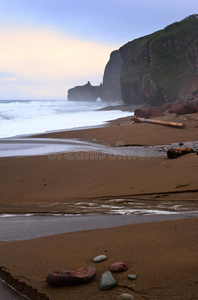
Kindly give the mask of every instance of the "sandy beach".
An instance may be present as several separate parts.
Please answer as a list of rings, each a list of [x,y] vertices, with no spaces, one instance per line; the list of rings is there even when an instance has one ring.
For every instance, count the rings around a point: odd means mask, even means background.
[[[1,276],[23,292],[28,292],[33,299],[45,299],[56,300],[69,299],[73,300],[94,299],[115,299],[119,294],[128,293],[134,295],[135,299],[150,299],[154,300],[167,299],[198,299],[197,271],[198,267],[198,242],[197,237],[198,221],[196,217],[188,219],[153,223],[135,224],[113,228],[74,232],[23,241],[0,242],[0,256]],[[198,157],[195,152],[175,159],[168,159],[165,152],[163,156],[153,157],[144,157],[141,152],[129,157],[115,155],[77,152],[64,154],[23,157],[5,158],[0,158],[1,189],[0,213],[24,213],[28,212],[41,213],[98,213],[98,207],[103,207],[102,213],[108,212],[108,204],[130,208],[142,201],[153,208],[164,203],[171,206],[179,205],[198,210],[198,185],[197,181],[198,169]],[[118,147],[141,145],[143,153],[148,145],[167,145],[173,143],[182,143],[194,141],[198,141],[198,114],[177,117],[173,115],[158,118],[168,121],[181,122],[185,124],[185,129],[178,129],[164,126],[149,124],[133,124],[130,117],[109,122],[108,126],[90,129],[57,132],[34,136],[34,138],[73,138]],[[92,258],[99,254],[106,254],[109,258],[96,266],[97,270],[96,276],[92,282],[78,286],[55,288],[49,287],[44,279],[49,271],[56,270],[74,269],[86,265],[93,265]],[[98,282],[102,273],[108,270],[111,264],[117,261],[125,261],[129,267],[127,272],[116,274],[117,286],[107,291],[98,291]],[[136,274],[138,279],[130,282],[126,275],[131,273]]]

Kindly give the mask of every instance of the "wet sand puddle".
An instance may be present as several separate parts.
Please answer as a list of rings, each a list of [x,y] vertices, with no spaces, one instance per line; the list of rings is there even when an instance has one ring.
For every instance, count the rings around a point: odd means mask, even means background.
[[[96,213],[100,214],[121,215],[155,215],[174,214],[193,213],[198,212],[198,202],[195,200],[188,200],[184,201],[178,200],[174,200],[169,201],[163,200],[147,200],[125,199],[120,198],[116,199],[97,199],[87,202],[65,203],[60,204],[65,212],[72,214],[92,214]],[[58,210],[59,203],[55,203],[50,205],[51,209],[53,206],[53,210]],[[39,205],[43,208],[48,207],[48,205],[44,204]]]
[[[149,157],[166,156],[166,153],[169,148],[178,146],[178,144],[162,145],[148,146],[126,145],[121,141],[116,142],[116,147],[110,147],[112,146],[97,143],[74,139],[59,139],[37,138],[4,138],[0,140],[0,157],[26,156],[39,155],[49,155],[49,159],[61,159],[64,154],[64,158],[68,158],[68,153],[75,152],[75,153],[84,152],[85,156],[84,157],[80,156],[75,158],[80,159],[84,158],[88,159],[90,155],[94,153],[99,153],[93,157],[97,159],[102,159],[104,154],[112,156],[121,156],[126,158],[130,158],[130,157],[142,159],[145,157]],[[196,152],[198,148],[198,141],[193,142],[185,142],[185,146],[191,147]]]

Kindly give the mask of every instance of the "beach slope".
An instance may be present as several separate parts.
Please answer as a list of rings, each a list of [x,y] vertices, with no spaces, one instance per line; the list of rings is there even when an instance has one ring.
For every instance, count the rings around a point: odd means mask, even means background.
[[[66,300],[101,299],[116,299],[119,294],[126,293],[134,295],[136,299],[145,299],[154,300],[167,299],[182,300],[191,299],[196,300],[198,293],[197,275],[198,265],[198,259],[197,255],[198,249],[198,219],[181,220],[128,225],[122,227],[75,232],[29,240],[3,243],[0,244],[0,266],[6,266],[1,269],[1,276],[8,279],[10,273],[13,279],[10,283],[23,292],[27,292],[34,299]],[[97,269],[95,278],[89,283],[81,285],[62,287],[52,287],[48,286],[45,279],[47,274],[52,271],[78,268],[84,265],[88,265],[93,266]],[[107,291],[99,291],[98,286],[99,280],[103,272],[109,270],[111,264],[118,261],[123,261],[128,265],[129,269],[124,272],[113,274],[117,282],[117,286]],[[99,254],[103,254],[107,255],[107,260],[98,264],[92,262],[92,258]],[[133,281],[129,280],[127,274],[136,274],[137,279]],[[31,288],[25,288],[26,284]]]

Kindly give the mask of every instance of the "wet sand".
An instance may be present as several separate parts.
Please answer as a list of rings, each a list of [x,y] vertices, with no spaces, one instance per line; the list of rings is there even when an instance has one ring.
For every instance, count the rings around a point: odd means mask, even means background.
[[[198,218],[182,220],[128,225],[121,227],[75,232],[23,241],[5,242],[0,242],[0,256],[1,276],[9,278],[8,272],[12,277],[12,283],[18,288],[25,289],[32,295],[37,293],[46,294],[48,298],[42,295],[40,299],[60,300],[65,299],[116,299],[117,295],[123,292],[133,293],[137,299],[150,299],[154,300],[167,299],[196,299],[198,292],[197,287],[197,273],[198,263],[197,254],[198,242],[197,238]],[[145,158],[138,154],[134,157],[124,158],[118,155],[105,154],[100,157],[96,152],[92,155],[80,152],[76,153],[72,152],[67,155],[63,154],[26,157],[0,158],[0,171],[1,177],[0,186],[1,192],[0,213],[27,213],[31,212],[68,213],[86,213],[91,210],[94,214],[102,207],[102,213],[108,212],[110,206],[116,206],[116,210],[134,209],[139,201],[147,202],[154,209],[165,203],[184,206],[192,211],[197,209],[198,191],[198,156],[193,153],[171,160],[165,156]],[[186,129],[178,129],[149,124],[131,124],[129,118],[115,121],[105,128],[98,128],[46,134],[34,138],[75,138],[113,146],[142,145],[160,145],[198,140],[198,115],[182,116],[178,118],[171,116],[163,118],[178,122],[184,121],[186,125]],[[45,275],[52,270],[63,270],[69,268],[77,268],[85,264],[93,264],[91,260],[95,255],[108,253],[108,260],[97,265],[97,275],[93,282],[86,285],[56,289],[46,286]],[[129,273],[136,273],[138,277],[136,281],[130,283],[124,273],[115,275],[119,286],[106,292],[99,292],[97,288],[98,281],[102,273],[108,269],[111,263],[121,260],[127,262],[129,266]],[[22,287],[21,282],[33,287],[33,289]],[[127,286],[135,284],[132,290]]]
[[[160,214],[160,212],[157,214],[152,214],[142,215],[144,214],[135,215],[131,214],[127,215],[112,215],[102,214],[80,215],[65,215],[61,214],[57,215],[47,214],[31,214],[27,215],[25,214],[9,215],[0,218],[0,242],[15,241],[31,239],[46,236],[69,232],[73,232],[93,229],[104,228],[109,228],[127,225],[132,224],[173,220],[185,219],[198,217],[198,212],[176,213],[168,213]]]
[[[173,143],[177,143],[191,141],[198,141],[198,113],[190,115],[177,116],[174,114],[156,118],[158,117],[152,118],[166,121],[173,122],[183,123],[185,125],[185,129],[181,129],[170,127],[158,125],[151,124],[139,123],[134,124],[132,120],[132,116],[115,120],[109,122],[107,126],[100,127],[91,129],[91,128],[82,130],[64,131],[57,132],[47,133],[40,135],[34,135],[34,137],[49,138],[75,138],[79,139],[92,141],[105,144],[112,146],[127,145],[148,145],[163,145]]]
[[[1,269],[1,276],[8,276],[10,272],[15,279],[12,284],[23,292],[26,290],[24,283],[29,286],[28,292],[32,299],[48,299],[56,300],[65,299],[79,300],[88,299],[115,299],[120,294],[125,293],[129,293],[135,296],[135,299],[150,299],[154,300],[167,299],[185,300],[188,299],[196,299],[198,292],[197,277],[198,259],[197,255],[198,247],[198,239],[197,235],[198,223],[198,219],[192,219],[129,225],[121,227],[75,232],[23,241],[0,243],[0,265],[6,267]],[[75,286],[54,288],[47,285],[45,281],[45,277],[49,272],[57,270],[74,269],[84,265],[94,265],[97,270],[96,276],[93,281],[87,284]],[[129,269],[125,272],[119,273],[114,275],[118,286],[107,291],[98,291],[98,285],[99,279],[102,273],[109,270],[110,265],[117,261],[123,261],[128,264]],[[95,264],[91,261],[97,254],[106,254],[108,258],[103,263]],[[126,276],[131,273],[137,275],[137,279],[131,282]],[[40,298],[34,298],[37,293],[41,294]],[[48,296],[44,298],[43,294]]]
[[[153,158],[137,158],[139,157],[125,159],[118,156],[103,155],[101,160],[97,155],[85,157],[83,153],[78,153],[78,157],[74,152],[68,155],[46,156],[11,158],[4,158],[0,159],[0,173],[2,174],[0,183],[1,193],[1,198],[0,213],[14,212],[50,212],[79,213],[79,207],[75,203],[95,201],[100,204],[107,204],[110,199],[122,199],[135,200],[139,199],[152,201],[154,206],[161,200],[177,200],[193,201],[198,200],[198,187],[197,183],[198,165],[198,156],[194,153],[186,155],[174,160],[170,160],[165,156]]]

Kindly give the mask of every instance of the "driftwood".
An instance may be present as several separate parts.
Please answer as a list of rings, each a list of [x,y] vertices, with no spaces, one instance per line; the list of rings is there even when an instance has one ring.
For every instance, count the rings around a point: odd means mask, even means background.
[[[146,119],[137,117],[133,117],[132,120],[136,123],[148,123],[161,125],[173,127],[179,128],[183,128],[186,126],[182,123],[169,122],[163,121],[150,119]]]
[[[194,150],[188,147],[181,147],[179,148],[170,148],[167,152],[168,159],[169,158],[173,159],[175,158],[182,155],[194,152]]]

